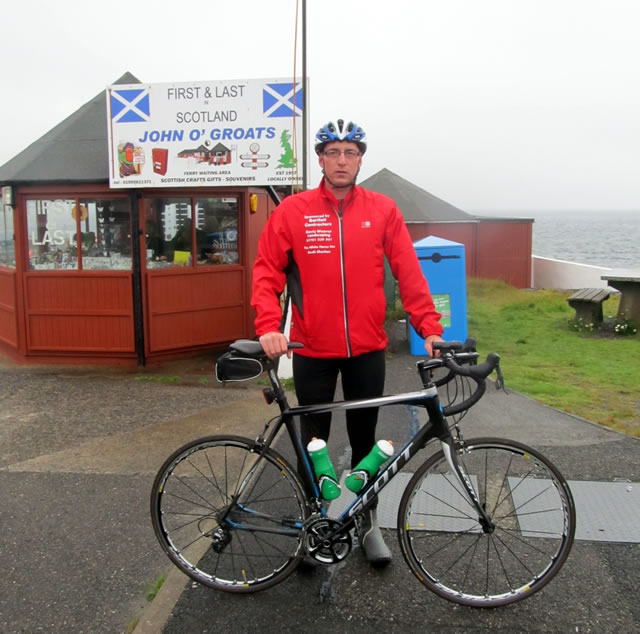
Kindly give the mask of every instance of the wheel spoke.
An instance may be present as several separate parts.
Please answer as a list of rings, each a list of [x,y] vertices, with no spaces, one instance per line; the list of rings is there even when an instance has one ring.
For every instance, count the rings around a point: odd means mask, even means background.
[[[308,513],[304,493],[297,475],[282,458],[269,449],[262,451],[250,440],[221,436],[200,440],[185,446],[166,461],[154,482],[151,504],[154,527],[161,545],[175,564],[195,580],[215,588],[237,592],[248,592],[268,587],[287,576],[295,567],[302,543],[302,527]]]
[[[461,488],[442,451],[431,457],[413,475],[402,497],[398,515],[398,530],[403,553],[411,568],[425,586],[447,599],[461,604],[488,607],[515,602],[529,596],[546,584],[562,566],[572,545],[575,528],[575,507],[566,483],[555,467],[536,451],[519,443],[498,439],[479,439],[468,443],[457,455],[460,468],[491,523],[482,529],[475,512],[474,503]],[[474,519],[476,529],[470,530],[467,522]]]

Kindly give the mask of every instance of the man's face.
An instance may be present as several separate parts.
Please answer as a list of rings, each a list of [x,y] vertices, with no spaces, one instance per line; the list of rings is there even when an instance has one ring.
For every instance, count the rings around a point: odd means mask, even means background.
[[[362,163],[362,157],[357,143],[342,141],[335,141],[327,144],[324,148],[323,153],[319,155],[319,164],[326,178],[333,187],[348,187],[354,184],[358,173]],[[331,156],[336,152],[337,156]]]

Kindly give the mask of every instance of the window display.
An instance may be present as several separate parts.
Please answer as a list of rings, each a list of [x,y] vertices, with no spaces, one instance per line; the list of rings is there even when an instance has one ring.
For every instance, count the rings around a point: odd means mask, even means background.
[[[100,199],[96,200],[80,199],[80,209],[83,216],[86,208],[86,218],[81,218],[81,254],[82,268],[87,270],[104,269],[131,269],[131,239],[129,201],[125,199]]]
[[[173,266],[214,265],[238,263],[238,200],[234,197],[218,198],[159,198],[146,200],[144,207],[146,251],[146,262],[148,270]]]
[[[14,238],[13,215],[13,210],[11,207],[0,205],[0,266],[6,266],[15,268],[15,247]]]
[[[108,269],[131,270],[131,242],[129,201],[125,198],[107,199],[45,199],[27,200],[27,225],[30,269],[70,269],[101,270]]]
[[[145,218],[146,262],[148,268],[162,268],[170,266],[186,266],[191,264],[192,252],[192,213],[191,200],[187,198],[158,198],[145,201],[144,211]]]
[[[104,270],[113,269],[132,270],[130,202],[128,198],[84,198],[30,199],[26,201],[29,265],[31,269]],[[163,268],[173,266],[207,266],[239,263],[238,224],[239,212],[238,197],[176,197],[150,198],[143,201],[145,245],[142,255],[146,260],[146,269]],[[0,264],[13,260],[13,227],[8,225],[5,217],[4,225],[0,224]]]
[[[236,198],[227,197],[223,198],[201,198],[195,199],[197,229],[202,230],[204,234],[202,243],[198,246],[197,265],[237,264],[239,260],[238,243],[238,202]]]

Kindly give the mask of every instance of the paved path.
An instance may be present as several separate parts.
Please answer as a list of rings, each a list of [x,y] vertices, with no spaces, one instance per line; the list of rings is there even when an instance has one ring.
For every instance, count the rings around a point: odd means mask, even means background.
[[[178,383],[142,380],[141,373],[121,373],[105,370],[16,368],[6,363],[0,369],[0,519],[2,562],[0,581],[0,632],[126,632],[142,616],[137,632],[284,631],[367,632],[379,627],[388,631],[479,632],[487,630],[510,632],[631,632],[640,628],[640,609],[635,588],[640,568],[640,545],[578,541],[563,571],[546,589],[519,605],[490,612],[456,607],[425,590],[411,574],[400,556],[392,531],[387,534],[396,559],[386,571],[372,571],[356,550],[342,566],[295,574],[279,587],[251,596],[230,596],[190,584],[169,562],[156,543],[149,520],[148,499],[151,481],[162,460],[178,445],[202,434],[228,432],[254,437],[261,428],[265,407],[256,384],[243,384],[224,389],[203,383],[210,365],[194,363],[156,369],[156,378],[180,376]],[[639,440],[626,437],[537,404],[519,395],[491,391],[462,423],[466,435],[496,434],[515,438],[535,446],[551,457],[568,479],[612,481],[615,477],[640,482]],[[395,353],[389,360],[388,391],[417,388],[413,357]],[[378,435],[402,442],[414,422],[406,409],[388,408],[382,414]],[[348,452],[342,426],[337,420],[331,441],[334,463],[347,465]],[[164,573],[170,578],[151,605],[144,600],[145,589]]]
[[[265,404],[259,391],[244,385],[224,390],[200,383],[200,378],[173,383],[151,382],[136,374],[121,374],[104,370],[14,368],[6,361],[0,369],[0,549],[2,561],[0,580],[0,632],[127,632],[146,606],[145,590],[170,569],[170,563],[155,540],[149,517],[149,494],[154,474],[172,449],[194,437],[233,429],[242,435],[255,435],[254,411]],[[168,374],[152,377],[172,376],[186,368],[171,368]]]
[[[294,574],[278,587],[250,596],[235,596],[215,592],[188,581],[175,605],[157,605],[158,622],[166,618],[164,634],[226,630],[249,632],[257,628],[269,631],[368,632],[377,630],[405,632],[632,632],[640,629],[640,614],[635,589],[640,569],[640,545],[577,541],[565,567],[549,586],[525,602],[498,610],[482,611],[456,606],[431,594],[411,575],[400,554],[394,531],[385,531],[394,555],[394,563],[384,571],[371,570],[357,550],[339,566]],[[549,456],[570,479],[612,481],[617,477],[640,483],[640,442],[538,404],[522,395],[491,391],[465,419],[461,427],[468,436],[493,435],[510,437],[535,446]],[[390,408],[382,411],[378,435],[402,444],[415,422],[407,409]],[[389,361],[387,392],[416,385],[414,359],[405,355],[395,355]],[[338,421],[331,439],[332,457],[339,470],[349,464],[349,452],[343,426]]]

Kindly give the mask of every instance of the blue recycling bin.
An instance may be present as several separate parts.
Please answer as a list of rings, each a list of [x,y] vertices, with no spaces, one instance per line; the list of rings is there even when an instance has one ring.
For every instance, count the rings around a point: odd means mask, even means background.
[[[467,337],[467,315],[465,250],[463,244],[433,236],[429,236],[414,243],[423,274],[427,279],[436,310],[442,314],[441,324],[444,326],[443,339],[465,341]],[[411,325],[409,325],[410,352],[415,356],[425,356],[424,339],[420,337]]]

